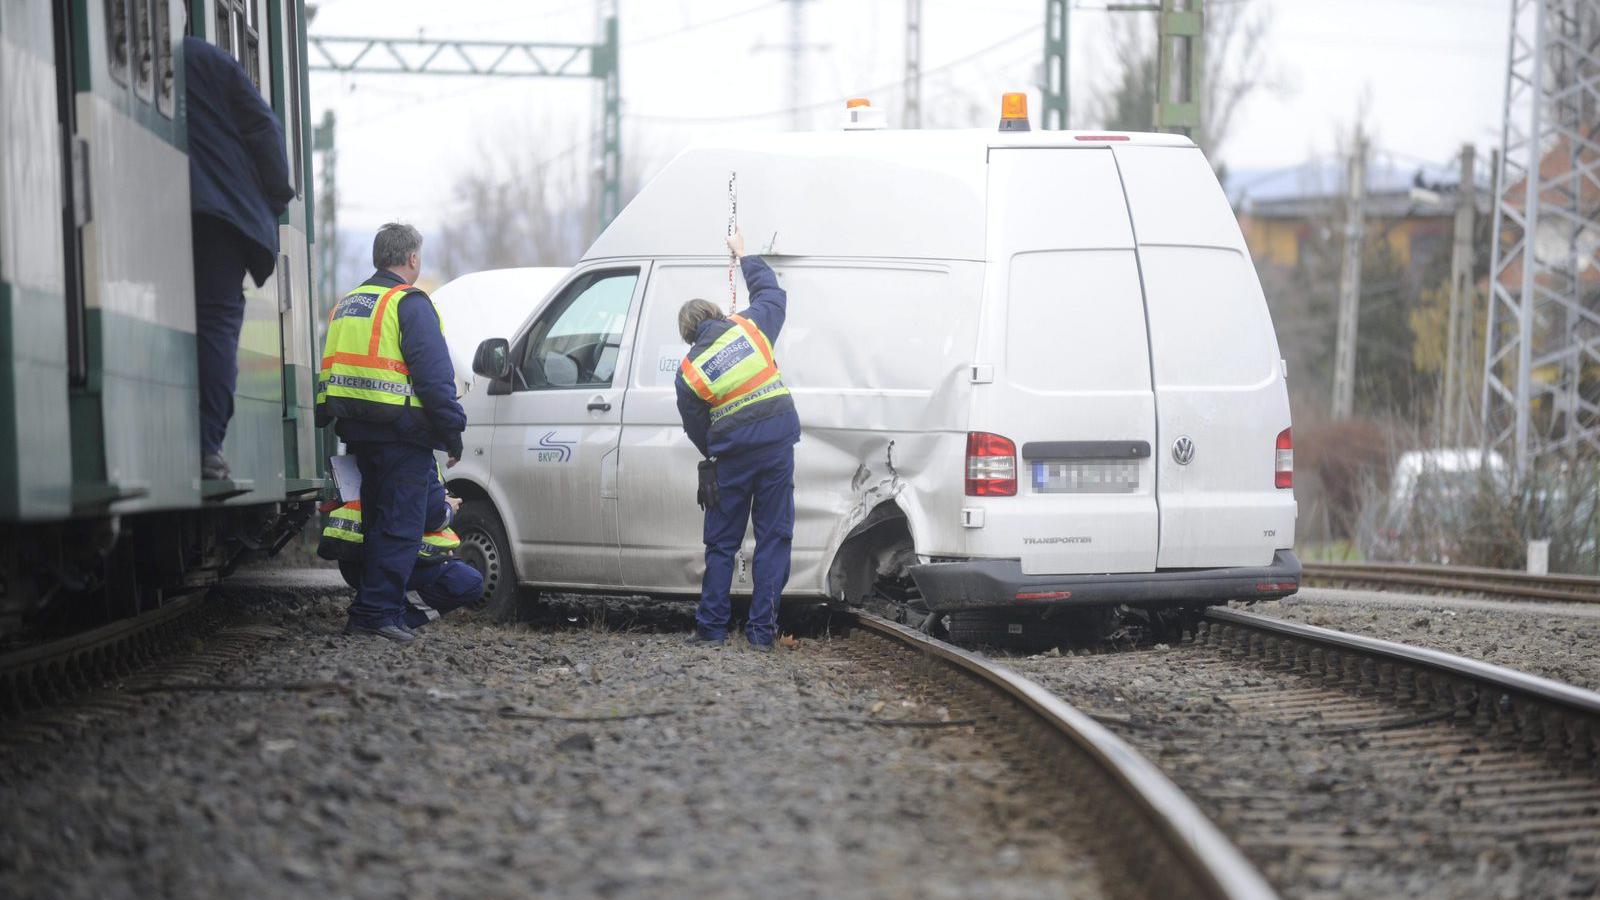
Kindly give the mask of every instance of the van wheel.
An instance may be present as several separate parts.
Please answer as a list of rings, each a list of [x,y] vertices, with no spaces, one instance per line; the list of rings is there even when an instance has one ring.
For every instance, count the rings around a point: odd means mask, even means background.
[[[463,503],[452,525],[462,542],[457,555],[482,574],[484,581],[483,604],[493,619],[507,622],[516,617],[518,588],[510,545],[501,521],[491,504],[483,500],[469,500]]]

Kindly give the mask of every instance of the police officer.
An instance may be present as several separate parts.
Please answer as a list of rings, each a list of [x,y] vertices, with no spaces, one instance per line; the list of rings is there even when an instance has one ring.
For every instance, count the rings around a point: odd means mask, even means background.
[[[451,467],[459,461],[466,418],[456,398],[454,371],[432,299],[412,285],[421,271],[421,234],[408,224],[384,224],[373,242],[373,261],[377,271],[336,305],[330,317],[318,385],[316,414],[319,427],[336,420],[338,434],[356,458],[361,478],[360,497],[363,526],[362,573],[345,631],[349,634],[370,634],[406,644],[416,637],[404,626],[405,592],[423,542],[431,483],[436,483],[433,450],[445,450]]]
[[[279,219],[296,192],[290,182],[283,134],[276,117],[239,62],[222,49],[190,35],[183,41],[196,313],[196,334],[202,478],[225,479],[231,475],[221,450],[234,407],[238,347],[245,308],[242,284],[247,271],[258,287],[273,273],[279,252]]]
[[[406,586],[407,607],[403,613],[403,626],[413,631],[479,598],[482,594],[484,582],[482,575],[465,562],[452,556],[461,541],[450,525],[460,504],[460,499],[448,496],[439,477],[430,484],[427,519],[428,523],[416,564]],[[362,507],[359,500],[326,508],[327,518],[317,552],[322,558],[337,561],[346,583],[353,588],[358,588],[363,574],[364,534]]]
[[[744,257],[742,234],[728,237],[729,250],[739,258],[751,301],[743,315],[725,315],[707,300],[690,300],[679,309],[680,336],[691,345],[676,381],[678,406],[686,434],[707,461],[701,464],[701,501],[704,517],[705,570],[692,644],[720,644],[726,641],[734,558],[752,517],[756,544],[753,562],[754,591],[745,635],[751,646],[769,652],[775,642],[780,595],[789,577],[794,514],[793,501],[794,445],[800,438],[800,425],[791,395],[784,383],[772,350],[786,317],[786,297],[770,267],[759,257]]]

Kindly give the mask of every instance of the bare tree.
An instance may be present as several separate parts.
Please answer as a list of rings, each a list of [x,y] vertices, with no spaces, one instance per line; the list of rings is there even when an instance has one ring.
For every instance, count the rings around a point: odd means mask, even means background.
[[[544,156],[528,148],[539,146],[535,141],[498,140],[479,149],[472,166],[457,174],[454,186],[455,204],[440,232],[441,267],[447,277],[488,268],[573,265],[599,232],[598,200],[588,141],[579,141]],[[621,198],[624,203],[637,192],[642,181],[639,153],[627,156],[622,175]],[[546,135],[557,129],[542,129]]]
[[[1236,112],[1249,97],[1267,84],[1269,68],[1267,56],[1271,16],[1269,8],[1260,4],[1232,3],[1209,5],[1206,12],[1204,39],[1204,77],[1201,126],[1196,141],[1210,157],[1220,150],[1231,130]]]

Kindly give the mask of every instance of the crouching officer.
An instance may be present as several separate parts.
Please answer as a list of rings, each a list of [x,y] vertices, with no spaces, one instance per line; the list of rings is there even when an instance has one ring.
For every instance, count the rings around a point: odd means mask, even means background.
[[[362,572],[345,631],[349,634],[370,634],[406,644],[416,637],[404,627],[405,593],[423,543],[431,484],[436,482],[433,450],[445,450],[451,467],[459,461],[466,418],[456,398],[454,371],[432,299],[411,285],[421,272],[421,234],[412,226],[390,223],[380,228],[373,245],[374,274],[340,301],[331,313],[318,382],[316,420],[319,427],[335,421],[338,433],[356,459],[361,477],[360,499],[363,528]]]
[[[482,597],[484,578],[476,569],[451,554],[462,542],[449,526],[462,501],[447,495],[441,480],[435,480],[430,487],[427,531],[423,536],[418,558],[406,585],[407,606],[402,615],[403,626],[412,631]],[[327,517],[317,552],[320,557],[338,562],[345,581],[351,588],[359,588],[363,573],[364,541],[362,507],[359,500],[341,505],[335,503],[324,509]]]
[[[800,424],[791,395],[784,383],[772,350],[786,317],[786,295],[771,268],[760,257],[744,257],[742,234],[727,238],[729,249],[739,258],[751,300],[744,314],[726,316],[708,300],[690,300],[679,309],[680,336],[691,345],[676,382],[678,406],[686,434],[707,461],[701,463],[701,501],[704,517],[705,570],[692,643],[722,644],[727,638],[734,559],[752,518],[756,545],[753,563],[754,590],[746,632],[747,639],[757,650],[770,651],[775,642],[780,595],[789,577],[794,515],[793,498],[794,444],[800,439]]]

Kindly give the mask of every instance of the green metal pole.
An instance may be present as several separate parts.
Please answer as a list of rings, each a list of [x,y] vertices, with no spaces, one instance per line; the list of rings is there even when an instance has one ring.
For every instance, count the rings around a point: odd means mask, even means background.
[[[1158,16],[1158,74],[1157,97],[1153,121],[1157,131],[1177,133],[1193,137],[1200,129],[1203,73],[1203,14],[1204,0],[1162,0]]]
[[[318,267],[317,276],[317,295],[314,299],[315,308],[319,311],[317,323],[319,347],[322,327],[338,294],[337,274],[337,211],[335,117],[332,110],[325,110],[322,121],[313,131],[313,150],[322,153],[321,186],[321,197],[318,203],[315,244]]]
[[[1040,86],[1042,105],[1040,130],[1063,130],[1067,128],[1070,99],[1068,68],[1069,0],[1046,0],[1044,60],[1043,79]]]
[[[602,80],[602,151],[600,177],[599,227],[602,231],[620,212],[620,178],[621,156],[620,115],[620,70],[618,28],[618,19],[613,16],[606,19],[604,27],[604,42],[594,51],[594,77]]]

